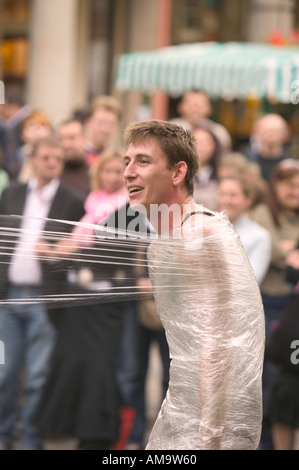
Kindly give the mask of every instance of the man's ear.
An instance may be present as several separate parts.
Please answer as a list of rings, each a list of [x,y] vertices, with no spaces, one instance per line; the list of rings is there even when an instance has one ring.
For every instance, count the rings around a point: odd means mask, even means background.
[[[178,185],[185,179],[188,168],[186,162],[182,161],[180,161],[175,165],[172,180],[174,185],[176,186]]]

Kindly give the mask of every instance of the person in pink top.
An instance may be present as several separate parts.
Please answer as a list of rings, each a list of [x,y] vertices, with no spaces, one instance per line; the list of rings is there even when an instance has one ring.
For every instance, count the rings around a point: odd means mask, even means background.
[[[79,225],[74,228],[73,233],[73,239],[81,243],[88,244],[92,242],[92,238],[94,234],[94,228],[92,225],[99,223],[113,212],[128,202],[128,194],[124,184],[123,174],[125,169],[123,156],[120,152],[113,150],[107,150],[92,168],[91,179],[91,191],[85,201],[85,214],[81,220]]]

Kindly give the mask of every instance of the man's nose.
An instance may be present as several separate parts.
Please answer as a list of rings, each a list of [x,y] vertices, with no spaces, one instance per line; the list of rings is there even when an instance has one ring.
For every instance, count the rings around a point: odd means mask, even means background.
[[[124,178],[127,179],[134,177],[135,173],[135,167],[131,161],[130,164],[129,162],[125,168],[124,174]]]

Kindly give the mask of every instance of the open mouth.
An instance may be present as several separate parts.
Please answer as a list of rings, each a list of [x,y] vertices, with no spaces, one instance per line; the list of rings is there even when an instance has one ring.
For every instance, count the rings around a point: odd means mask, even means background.
[[[133,186],[129,188],[128,189],[130,195],[138,193],[144,189],[143,187],[137,186]]]

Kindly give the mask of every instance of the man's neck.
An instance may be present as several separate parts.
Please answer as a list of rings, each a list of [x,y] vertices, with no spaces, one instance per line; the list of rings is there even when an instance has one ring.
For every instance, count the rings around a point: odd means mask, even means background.
[[[54,180],[52,179],[48,180],[47,178],[47,180],[39,178],[36,178],[37,183],[36,188],[39,190],[41,190],[46,186]]]
[[[180,227],[187,213],[194,211],[196,206],[192,196],[188,195],[183,197],[174,199],[165,204],[156,205],[150,208],[150,213],[148,214],[148,218],[150,223],[154,228],[158,235],[165,236],[171,235],[174,229]]]

